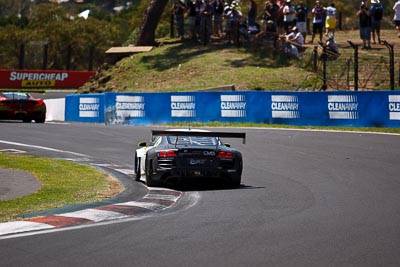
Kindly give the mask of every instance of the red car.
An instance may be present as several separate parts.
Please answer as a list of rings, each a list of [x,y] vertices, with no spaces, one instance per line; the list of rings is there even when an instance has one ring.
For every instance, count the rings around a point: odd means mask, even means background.
[[[46,116],[46,106],[43,100],[32,97],[30,94],[23,92],[0,92],[0,120],[21,120],[24,122],[30,122],[33,120],[37,123],[44,123]]]

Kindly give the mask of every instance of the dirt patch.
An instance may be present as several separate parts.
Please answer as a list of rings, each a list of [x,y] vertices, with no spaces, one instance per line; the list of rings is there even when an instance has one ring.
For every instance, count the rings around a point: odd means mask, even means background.
[[[124,190],[124,188],[119,181],[119,180],[110,175],[107,175],[106,179],[108,184],[107,188],[103,191],[99,193],[100,197],[104,198],[105,199],[113,197],[120,193]]]

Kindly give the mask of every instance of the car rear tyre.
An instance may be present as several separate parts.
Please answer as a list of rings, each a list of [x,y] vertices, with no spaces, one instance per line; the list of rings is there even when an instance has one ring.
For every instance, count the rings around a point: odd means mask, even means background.
[[[145,166],[146,174],[146,185],[149,187],[155,187],[159,186],[159,183],[155,181],[154,180],[152,177],[153,169],[152,165],[152,161],[150,160],[151,161],[146,161],[146,168]]]
[[[35,118],[35,122],[38,123],[44,123],[45,121],[45,115],[42,115],[42,116]]]
[[[140,181],[141,175],[140,164],[141,166],[141,158],[138,158],[136,152],[135,154],[135,179],[136,181]]]
[[[230,184],[231,188],[239,188],[241,184],[241,176],[237,176],[239,177],[235,177],[231,178]]]

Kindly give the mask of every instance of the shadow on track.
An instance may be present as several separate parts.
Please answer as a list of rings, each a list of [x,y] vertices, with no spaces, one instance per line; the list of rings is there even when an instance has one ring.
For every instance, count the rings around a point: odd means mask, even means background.
[[[207,191],[228,190],[251,189],[258,189],[263,187],[255,187],[243,184],[238,187],[233,187],[225,181],[211,178],[193,178],[191,179],[186,177],[185,179],[175,180],[173,182],[169,182],[163,185],[166,188],[184,192],[197,191]]]

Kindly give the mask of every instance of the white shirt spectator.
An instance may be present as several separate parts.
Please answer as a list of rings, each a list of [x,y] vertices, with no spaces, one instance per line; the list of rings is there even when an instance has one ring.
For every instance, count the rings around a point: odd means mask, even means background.
[[[400,21],[400,0],[398,1],[394,4],[393,9],[395,11],[394,18],[395,21]]]

